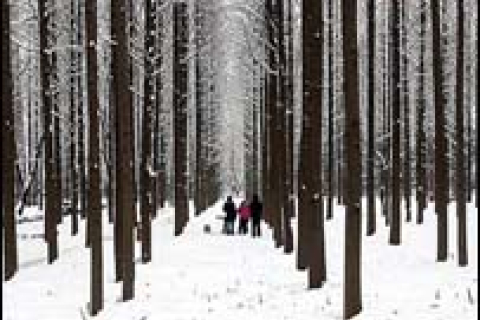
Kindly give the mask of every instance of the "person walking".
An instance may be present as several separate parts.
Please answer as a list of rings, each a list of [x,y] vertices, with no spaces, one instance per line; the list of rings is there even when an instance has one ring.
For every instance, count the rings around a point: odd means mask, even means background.
[[[260,224],[262,216],[263,205],[259,198],[257,194],[254,194],[252,198],[252,202],[250,204],[250,210],[252,222],[252,237],[261,236],[261,231]]]
[[[239,234],[247,234],[248,232],[248,222],[251,213],[250,208],[247,204],[246,201],[242,201],[238,210],[239,218],[240,218],[239,223]]]
[[[227,235],[233,235],[234,233],[234,225],[236,217],[236,208],[231,196],[227,196],[227,199],[225,203],[224,202],[223,210],[226,214],[224,222],[224,228]]]

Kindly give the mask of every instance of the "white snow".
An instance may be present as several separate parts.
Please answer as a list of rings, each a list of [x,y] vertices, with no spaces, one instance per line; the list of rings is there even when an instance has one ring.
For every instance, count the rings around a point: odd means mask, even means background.
[[[173,208],[163,209],[153,224],[153,261],[145,266],[138,260],[141,244],[137,243],[135,298],[129,302],[121,302],[121,284],[114,282],[113,229],[104,219],[104,308],[96,318],[100,320],[191,319],[252,319],[342,319],[343,284],[344,208],[336,206],[333,220],[326,222],[327,281],[322,289],[307,290],[307,272],[296,271],[295,255],[285,255],[281,248],[275,250],[270,230],[263,224],[261,238],[240,235],[228,236],[221,234],[221,202],[197,217],[192,217],[182,236],[173,237]],[[377,216],[377,233],[372,237],[362,236],[362,282],[363,312],[354,319],[380,320],[385,319],[476,319],[478,302],[477,252],[478,238],[478,210],[469,204],[468,217],[468,242],[469,266],[461,268],[456,265],[456,216],[450,206],[449,246],[449,260],[443,263],[435,263],[436,233],[435,216],[430,203],[423,225],[402,223],[402,245],[394,247],[388,245],[388,230],[381,215]],[[42,238],[32,236],[43,233],[43,221],[18,224],[20,270],[11,282],[3,282],[3,320],[57,320],[90,318],[87,311],[90,287],[89,268],[89,250],[84,247],[84,222],[80,222],[80,234],[74,237],[70,236],[70,219],[66,217],[59,229],[60,256],[58,261],[49,266],[46,262],[46,246]],[[24,215],[33,216],[41,214],[36,208],[28,208]],[[204,234],[204,224],[211,224],[212,234]]]

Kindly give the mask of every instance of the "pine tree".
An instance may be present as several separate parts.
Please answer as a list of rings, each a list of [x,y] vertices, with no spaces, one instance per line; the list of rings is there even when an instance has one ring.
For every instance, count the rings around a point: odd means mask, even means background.
[[[132,102],[130,88],[130,73],[127,40],[127,19],[126,14],[127,6],[125,0],[112,1],[112,27],[113,39],[116,44],[112,49],[112,63],[114,100],[116,105],[116,149],[117,171],[116,187],[117,193],[115,222],[116,226],[117,246],[116,253],[119,257],[121,276],[116,275],[117,280],[123,280],[122,297],[125,302],[134,297],[134,252],[133,229],[135,215],[133,166],[134,160],[132,147],[134,139],[132,120]]]
[[[323,61],[323,17],[322,2],[316,1],[304,1],[302,10],[303,18],[303,118],[301,142],[300,148],[299,215],[304,215],[306,224],[306,234],[309,274],[309,288],[316,288],[321,287],[326,279],[326,265],[325,260],[324,237],[323,196],[321,180],[321,152],[322,142],[321,135],[322,95]]]
[[[344,312],[344,319],[350,319],[361,311],[362,307],[361,290],[361,166],[359,108],[358,67],[357,28],[357,0],[342,0],[343,26],[344,66],[345,79],[344,83],[345,101],[345,127],[347,175],[346,196],[346,214],[345,247]]]
[[[374,168],[375,162],[375,98],[375,63],[376,59],[375,52],[376,31],[375,22],[375,0],[369,0],[368,3],[368,53],[368,120],[368,145],[367,168],[367,235],[373,235],[376,230],[376,217],[375,194],[375,172]]]
[[[2,148],[2,210],[4,233],[4,280],[10,280],[18,270],[17,237],[16,233],[14,188],[15,162],[14,110],[13,91],[13,83],[11,59],[10,20],[10,8],[9,1],[1,1],[1,18],[2,27],[1,29],[2,65]]]
[[[464,0],[457,0],[457,21],[458,25],[457,32],[457,38],[456,89],[456,143],[455,147],[456,159],[456,195],[457,209],[458,231],[458,262],[460,266],[466,266],[468,261],[467,256],[467,225],[466,206],[467,198],[465,193],[466,189],[465,180],[465,151],[464,122],[464,34]]]
[[[432,34],[433,32],[433,72],[434,94],[435,116],[435,209],[437,216],[437,261],[446,261],[448,250],[448,219],[447,215],[448,193],[448,182],[447,145],[445,129],[445,100],[443,96],[443,77],[442,72],[443,54],[441,48],[440,4],[439,0],[431,0]]]
[[[175,174],[175,228],[174,232],[176,236],[180,235],[188,220],[188,185],[186,173],[187,173],[187,91],[188,77],[187,63],[185,60],[187,53],[188,29],[187,22],[187,5],[183,2],[175,2],[174,7],[174,63],[173,70],[174,78],[173,82],[174,86],[174,152]]]
[[[392,82],[393,87],[392,104],[392,131],[392,210],[390,231],[389,238],[389,243],[392,245],[396,245],[400,244],[401,233],[400,192],[401,183],[400,164],[400,98],[401,94],[400,77],[400,39],[399,0],[393,0],[391,9],[393,14],[392,29]]]
[[[39,0],[39,9],[40,49],[40,72],[42,84],[41,87],[41,98],[43,109],[43,120],[45,139],[45,149],[44,153],[45,165],[45,215],[45,239],[47,243],[48,264],[53,263],[58,257],[57,231],[56,227],[58,215],[57,199],[59,196],[55,187],[55,160],[53,134],[53,124],[52,95],[50,91],[51,85],[52,69],[51,58],[48,53],[48,49],[47,44],[49,16],[46,14],[47,10],[47,0]]]
[[[89,132],[88,139],[89,144],[88,161],[89,180],[88,197],[88,218],[90,237],[91,267],[91,295],[90,312],[92,316],[96,315],[103,307],[103,273],[102,238],[102,217],[101,194],[100,153],[99,121],[100,107],[98,96],[97,51],[96,47],[97,43],[97,5],[96,1],[86,1],[85,6],[86,17],[87,59],[88,83]]]

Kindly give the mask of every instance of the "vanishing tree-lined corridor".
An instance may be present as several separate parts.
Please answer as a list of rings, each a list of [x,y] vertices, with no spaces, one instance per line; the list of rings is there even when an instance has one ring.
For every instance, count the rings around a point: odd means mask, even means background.
[[[72,237],[85,234],[85,246],[90,251],[90,315],[98,315],[105,303],[105,234],[112,230],[115,281],[121,285],[121,301],[136,300],[137,256],[143,264],[168,263],[168,257],[156,256],[154,224],[163,208],[174,207],[174,222],[170,232],[178,238],[221,198],[230,195],[250,201],[257,194],[263,201],[263,220],[271,231],[273,246],[292,258],[292,267],[308,273],[308,290],[325,290],[329,282],[327,233],[338,218],[336,207],[345,207],[342,298],[344,319],[352,318],[364,309],[362,292],[363,246],[366,237],[395,248],[404,245],[407,224],[421,231],[432,203],[436,222],[436,251],[432,253],[431,263],[447,262],[453,249],[458,267],[469,265],[469,205],[478,209],[478,2],[470,0],[377,1],[255,0],[170,0],[114,1],[2,0],[2,217],[4,233],[4,281],[10,281],[20,271],[17,226],[27,221],[23,213],[34,207],[40,211],[48,265],[63,259],[61,229],[68,225]],[[450,215],[456,217],[455,249],[449,248]],[[377,232],[387,229],[388,239],[378,238]]]

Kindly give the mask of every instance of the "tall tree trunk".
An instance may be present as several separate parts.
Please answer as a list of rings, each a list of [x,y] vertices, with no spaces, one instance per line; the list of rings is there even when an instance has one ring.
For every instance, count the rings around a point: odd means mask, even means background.
[[[195,8],[194,17],[195,27],[194,31],[195,35],[195,44],[196,48],[195,57],[195,113],[196,117],[195,124],[196,122],[195,147],[195,188],[194,195],[195,215],[200,215],[200,212],[205,209],[201,205],[203,196],[203,183],[202,179],[204,167],[203,159],[204,159],[202,151],[202,142],[204,139],[203,135],[202,98],[201,71],[201,61],[200,57],[201,43],[201,20],[200,1],[196,0],[194,4],[194,10]]]
[[[75,101],[75,76],[71,75],[70,80],[70,133],[70,146],[71,192],[71,205],[70,209],[71,219],[71,231],[72,235],[78,234],[78,191],[77,154],[77,142],[76,138],[77,118],[77,111]],[[70,11],[71,19],[71,45],[74,46],[76,42],[76,32],[75,28],[79,26],[75,24],[76,4],[75,0],[71,0],[71,13]],[[76,57],[76,52],[72,49],[70,55],[72,69],[74,69]]]
[[[326,219],[333,219],[333,200],[334,192],[333,188],[334,170],[334,142],[333,144],[334,132],[333,124],[334,118],[334,101],[335,97],[334,92],[334,63],[333,59],[334,55],[334,31],[333,0],[329,0],[328,3],[328,82],[329,80],[328,89],[328,168],[327,173],[328,177],[328,189],[327,208]]]
[[[186,174],[187,170],[187,96],[188,73],[186,59],[188,42],[187,9],[186,3],[174,3],[174,72],[173,70],[174,78],[174,151],[175,175],[175,228],[174,233],[176,237],[181,234],[188,220],[188,183]]]
[[[457,52],[456,71],[456,143],[455,147],[456,155],[456,200],[457,204],[458,236],[458,262],[460,266],[466,266],[468,262],[467,253],[467,232],[466,228],[467,224],[466,207],[467,197],[466,199],[465,170],[465,156],[464,117],[464,29],[464,0],[457,0],[457,24]]]
[[[375,194],[375,177],[374,173],[375,157],[375,62],[376,58],[375,53],[376,30],[375,23],[375,0],[368,0],[368,60],[369,58],[368,67],[368,140],[367,173],[367,235],[373,235],[376,230],[376,217]]]
[[[321,132],[323,61],[323,26],[323,3],[318,1],[303,1],[302,12],[303,16],[303,119],[300,154],[300,182],[299,215],[304,215],[307,226],[305,230],[307,234],[306,236],[309,272],[309,288],[315,288],[321,287],[326,279],[326,269],[324,243],[324,232],[323,199],[321,177],[321,149],[322,145]]]
[[[421,6],[420,19],[420,45],[419,68],[419,75],[418,79],[419,85],[417,99],[418,108],[417,109],[417,135],[416,158],[416,189],[417,211],[417,218],[416,222],[419,224],[423,223],[423,211],[426,207],[427,188],[426,181],[426,136],[424,126],[425,112],[426,108],[425,89],[425,66],[426,32],[427,8],[427,4],[426,0],[422,0],[420,6]]]
[[[399,245],[401,241],[401,235],[400,190],[401,184],[400,145],[400,98],[401,94],[400,77],[400,23],[399,14],[400,16],[399,0],[393,0],[391,9],[393,17],[392,26],[392,80],[393,84],[392,107],[392,188],[392,200],[391,223],[389,237],[389,243],[392,245]]]
[[[284,193],[284,210],[285,228],[284,232],[285,236],[284,248],[284,252],[288,254],[292,253],[294,249],[293,236],[293,230],[291,226],[291,219],[295,214],[295,206],[293,194],[294,193],[293,186],[294,179],[293,172],[294,163],[293,162],[293,150],[294,146],[293,133],[294,129],[293,114],[293,106],[294,102],[293,93],[294,70],[293,37],[292,0],[287,0],[287,7],[286,36],[287,34],[286,44],[287,50],[285,60],[285,100],[286,108],[285,113],[286,117],[285,122],[285,164],[285,179],[286,183]],[[257,154],[255,150],[255,161],[257,158]],[[256,166],[254,172],[257,173]]]
[[[119,238],[120,246],[117,251],[120,256],[121,270],[121,279],[123,280],[122,297],[125,302],[134,297],[134,254],[133,227],[135,218],[134,187],[134,158],[132,152],[134,140],[134,135],[132,121],[132,103],[130,87],[130,73],[127,41],[128,40],[126,11],[128,7],[125,0],[112,1],[112,33],[116,44],[112,51],[112,58],[114,93],[114,98],[116,106],[117,125],[116,140],[117,180],[117,201],[115,223],[121,225],[121,229],[117,230]]]
[[[87,57],[88,79],[89,134],[89,142],[88,163],[89,174],[88,203],[88,224],[90,224],[91,266],[91,285],[90,283],[91,295],[90,312],[92,316],[96,315],[103,307],[103,264],[102,241],[102,218],[101,195],[100,154],[99,120],[100,106],[98,97],[97,50],[96,52],[97,40],[97,3],[92,1],[86,1],[85,5],[86,19]]]
[[[45,154],[44,152],[45,163],[45,239],[47,243],[48,264],[53,263],[58,257],[57,231],[56,227],[58,214],[57,200],[59,196],[55,187],[55,156],[53,146],[53,133],[52,96],[50,92],[51,83],[52,67],[48,52],[47,42],[49,15],[47,15],[47,0],[39,0],[39,17],[40,21],[39,25],[40,33],[40,73],[42,82],[41,89],[41,99],[43,108],[45,140]]]
[[[152,98],[154,94],[154,69],[155,65],[152,55],[155,42],[154,35],[154,22],[155,6],[152,0],[146,0],[145,5],[145,17],[146,21],[145,30],[145,54],[144,59],[145,63],[144,82],[144,106],[142,130],[142,141],[141,178],[140,192],[141,236],[142,243],[141,256],[143,264],[151,261],[151,218],[155,209],[153,199],[156,195],[153,188],[153,178],[150,173],[153,172],[152,142],[153,109],[155,100]]]
[[[84,96],[83,68],[84,57],[82,51],[84,50],[79,50],[77,56],[77,85],[78,101],[77,99],[78,107],[78,155],[79,181],[79,187],[80,213],[82,218],[85,218],[87,210],[86,211],[87,201],[86,173],[85,144],[85,119]],[[77,44],[80,48],[84,48],[84,41],[82,33],[84,21],[84,15],[82,10],[83,6],[83,0],[77,0]]]
[[[344,85],[345,99],[345,126],[347,175],[346,198],[345,260],[344,297],[344,319],[350,319],[361,311],[362,307],[361,290],[361,170],[359,97],[358,78],[357,18],[357,1],[342,0],[343,18],[344,73],[345,77]]]
[[[411,174],[410,170],[411,164],[410,137],[410,113],[409,98],[410,94],[409,91],[408,58],[408,42],[407,13],[407,0],[402,0],[402,5],[401,9],[402,15],[402,23],[401,21],[402,29],[401,35],[402,43],[402,57],[403,83],[402,87],[403,91],[402,93],[404,112],[404,146],[403,177],[404,195],[406,206],[406,221],[411,222]]]
[[[1,21],[2,27],[1,29],[2,65],[2,148],[2,210],[4,233],[4,280],[9,281],[18,270],[17,241],[15,215],[14,178],[15,171],[15,154],[14,117],[13,82],[11,56],[10,25],[10,8],[9,1],[1,1]]]
[[[441,48],[440,2],[439,0],[431,0],[432,31],[433,35],[433,71],[435,118],[435,209],[437,216],[437,261],[447,261],[448,248],[448,224],[447,207],[449,194],[448,189],[448,175],[447,152],[447,147],[445,123],[445,100],[443,96],[443,77],[442,72],[443,54]]]

